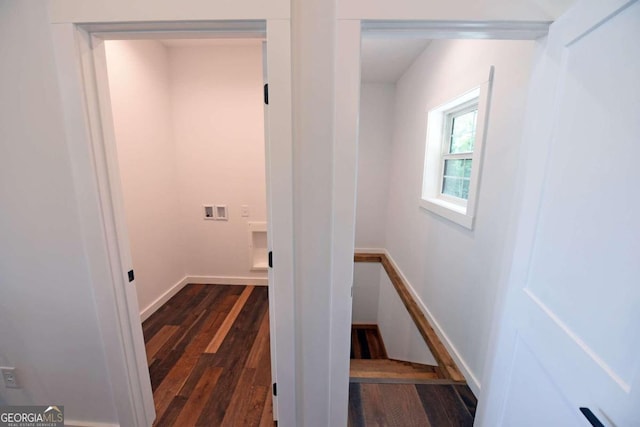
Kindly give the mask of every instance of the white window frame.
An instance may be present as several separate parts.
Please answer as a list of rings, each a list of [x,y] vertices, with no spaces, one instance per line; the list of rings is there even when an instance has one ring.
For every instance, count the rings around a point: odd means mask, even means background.
[[[428,111],[427,120],[426,148],[424,162],[422,191],[419,203],[420,207],[456,223],[468,229],[473,229],[475,216],[476,204],[479,187],[482,164],[483,151],[486,135],[491,88],[493,76],[493,67],[490,67],[488,80],[468,91]],[[452,119],[463,112],[472,110],[477,105],[478,110],[476,122],[474,149],[472,153],[457,153],[453,155],[448,153],[448,145]],[[452,158],[472,159],[472,165],[469,189],[469,196],[466,200],[442,193],[444,166],[444,160]]]

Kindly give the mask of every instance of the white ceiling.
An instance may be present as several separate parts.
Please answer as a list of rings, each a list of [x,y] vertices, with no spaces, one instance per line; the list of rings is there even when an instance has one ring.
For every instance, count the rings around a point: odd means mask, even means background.
[[[394,83],[399,79],[414,61],[424,50],[431,40],[417,39],[375,38],[363,37],[361,48],[361,77],[363,82],[372,83]]]
[[[363,37],[361,48],[361,77],[363,82],[374,83],[395,83],[404,73],[418,56],[426,48],[430,41],[424,39]],[[564,13],[577,0],[527,0],[532,4],[554,20]]]

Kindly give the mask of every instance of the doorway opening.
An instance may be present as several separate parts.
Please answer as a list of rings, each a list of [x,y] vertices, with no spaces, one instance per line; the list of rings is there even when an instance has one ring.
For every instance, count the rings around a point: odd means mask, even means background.
[[[403,404],[420,423],[443,425],[469,425],[473,423],[498,292],[499,272],[503,261],[507,227],[517,199],[513,188],[535,42],[528,40],[485,40],[461,39],[437,33],[402,36],[381,30],[369,32],[362,31],[360,103],[355,238],[355,255],[352,318],[352,351],[349,418],[354,425],[367,425],[367,414],[382,409],[393,426],[393,396],[403,396]],[[385,408],[376,407],[371,395],[388,396]],[[382,360],[357,360],[373,358],[375,352]],[[371,350],[384,349],[383,355]]]
[[[105,41],[135,39],[254,38],[266,40],[265,68],[269,78],[269,102],[265,122],[266,137],[267,241],[268,250],[276,253],[277,262],[268,269],[269,318],[272,380],[277,382],[278,396],[273,398],[273,410],[279,421],[290,424],[294,423],[296,390],[295,375],[278,376],[278,371],[285,372],[294,364],[293,302],[292,151],[291,118],[291,59],[290,28],[288,20],[223,20],[195,21],[68,24],[53,26],[59,79],[62,88],[64,109],[69,135],[69,150],[74,172],[76,189],[92,289],[96,296],[96,309],[119,423],[123,425],[151,425],[156,418],[136,291],[129,280],[129,271],[135,280],[118,173],[114,173],[117,157],[109,92],[106,60]]]
[[[117,159],[109,170],[119,178],[128,239],[133,265],[129,278],[135,286],[145,342],[157,423],[180,425],[194,424],[201,418],[217,423],[247,421],[244,417],[272,420],[268,301],[266,157],[263,55],[264,38],[162,39],[111,40],[105,42],[106,69]],[[259,416],[242,407],[250,390]],[[253,371],[253,379],[240,380]],[[121,233],[125,233],[125,224],[119,224]]]

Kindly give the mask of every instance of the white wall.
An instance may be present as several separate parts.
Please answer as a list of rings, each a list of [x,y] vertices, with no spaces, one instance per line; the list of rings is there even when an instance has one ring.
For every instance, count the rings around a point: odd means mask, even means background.
[[[7,389],[0,383],[0,404],[64,404],[66,419],[112,422],[116,419],[109,378],[83,244],[72,171],[67,149],[60,93],[57,83],[52,41],[44,2],[2,1],[0,5],[0,51],[3,57],[0,72],[0,221],[0,358],[0,366],[15,366],[22,389]]]
[[[120,174],[131,252],[136,275],[136,285],[139,307],[142,312],[185,276],[185,248],[183,235],[180,228],[178,183],[176,168],[170,93],[169,59],[167,50],[161,42],[149,40],[132,40],[128,41],[109,41],[105,43],[111,100]]]
[[[508,222],[514,204],[513,183],[522,127],[523,111],[533,52],[533,42],[440,40],[432,42],[397,83],[396,100],[396,118],[390,176],[393,187],[389,191],[386,233],[386,247],[413,288],[431,313],[459,358],[473,388],[478,393],[485,360]],[[475,229],[470,231],[419,207],[425,146],[426,114],[428,110],[478,84],[477,75],[488,75],[490,65],[495,65],[494,85],[479,194]]]
[[[380,267],[379,278],[379,304],[376,308],[379,330],[389,358],[436,366],[437,362],[426,344],[409,313],[384,269]]]
[[[394,120],[395,94],[395,83],[362,83],[361,88],[360,111],[360,126],[358,146],[358,164],[355,244],[357,248],[383,248],[385,240],[385,228],[387,212],[387,195],[389,187],[389,171]]]
[[[184,20],[189,21],[222,20],[273,19],[289,19],[291,10],[290,0],[242,0],[231,2],[224,0],[188,0],[177,3],[173,0],[117,0],[106,2],[99,0],[50,0],[52,22],[106,22],[165,21]]]
[[[358,152],[358,174],[355,237],[355,247],[359,249],[384,249],[386,245],[385,233],[388,210],[388,192],[395,187],[390,183],[390,168],[394,127],[395,103],[395,83],[374,83],[362,82],[361,89]],[[389,358],[431,365],[436,365],[435,360],[391,283],[385,270],[379,263],[354,263],[352,319],[352,324],[378,324]]]
[[[158,308],[167,292],[179,289],[185,277],[226,278],[266,278],[265,271],[251,271],[248,229],[248,221],[266,221],[266,201],[261,42],[257,40],[211,41],[204,42],[186,41],[165,44],[151,40],[106,41],[107,62],[119,166],[140,310],[145,317]],[[228,206],[229,221],[203,220],[203,204],[223,204]],[[249,206],[249,217],[241,217],[241,205]]]
[[[335,79],[335,3],[322,0],[299,1],[293,0],[291,10],[292,15],[293,143],[293,195],[296,302],[296,357],[299,371],[297,376],[299,401],[297,424],[313,426],[340,425],[331,420],[332,396],[344,396],[340,403],[345,405],[348,399],[346,387],[335,386],[332,376],[332,363],[337,366],[348,364],[348,353],[343,361],[331,361],[332,314],[332,233],[334,225],[333,176]],[[309,31],[313,28],[322,31]]]
[[[352,324],[378,324],[378,306],[379,298],[380,276],[382,268],[380,263],[374,263],[362,262],[360,263],[354,263],[353,284]]]
[[[236,43],[204,46],[170,47],[169,54],[172,107],[181,210],[181,229],[185,240],[186,272],[193,276],[266,277],[266,272],[251,272],[248,230],[248,221],[266,221],[265,153],[262,57],[260,41],[236,41]],[[202,204],[227,204],[229,221],[203,220]],[[249,205],[249,217],[241,217],[241,205]]]
[[[355,240],[355,248],[384,248],[387,195],[389,184],[389,169],[393,124],[395,84],[368,83],[361,86],[360,113],[360,126],[358,148],[358,165]],[[378,300],[381,266],[376,263],[354,263],[352,323],[357,324],[378,324]]]

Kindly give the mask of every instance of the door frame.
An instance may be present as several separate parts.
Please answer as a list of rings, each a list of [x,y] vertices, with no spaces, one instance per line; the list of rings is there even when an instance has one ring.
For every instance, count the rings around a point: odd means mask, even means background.
[[[135,426],[150,426],[155,418],[155,412],[135,288],[129,283],[127,272],[132,269],[130,251],[118,172],[114,133],[108,90],[104,41],[114,39],[261,37],[267,40],[267,71],[270,80],[268,137],[266,141],[267,204],[270,250],[276,253],[276,263],[270,274],[274,281],[269,284],[270,327],[272,335],[272,364],[276,369],[272,376],[278,375],[278,418],[283,425],[295,425],[295,368],[294,323],[292,164],[291,77],[290,24],[289,19],[268,19],[264,20],[239,20],[127,23],[51,24],[58,77],[62,94],[63,112],[88,268],[95,299],[97,317],[103,342],[113,401],[120,425]]]
[[[355,233],[355,214],[357,191],[357,174],[360,98],[360,56],[361,38],[365,36],[392,38],[533,40],[537,40],[547,35],[551,21],[456,21],[339,19],[337,23],[336,45],[336,57],[335,98],[341,100],[335,104],[335,134],[333,156],[334,171],[333,190],[334,209],[333,216],[332,249],[331,333],[332,341],[331,354],[331,425],[342,425],[347,418],[348,410],[348,387],[350,334],[352,305],[353,261]],[[499,295],[494,312],[494,319],[501,311],[501,300]]]

